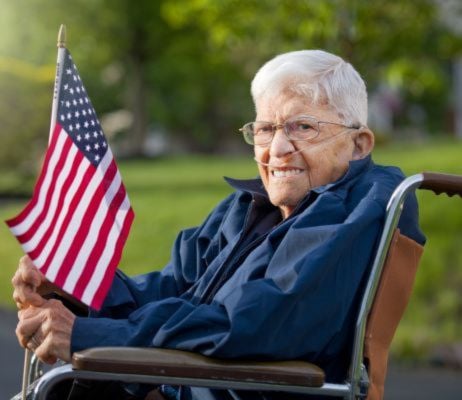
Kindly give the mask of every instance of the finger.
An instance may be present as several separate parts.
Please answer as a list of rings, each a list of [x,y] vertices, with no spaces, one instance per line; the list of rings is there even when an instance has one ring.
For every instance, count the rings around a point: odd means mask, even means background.
[[[26,347],[32,336],[39,328],[43,320],[43,317],[41,311],[36,315],[26,319],[20,319],[17,325],[16,330],[16,335],[21,346]]]
[[[56,349],[53,343],[53,339],[52,335],[48,335],[38,347],[34,351],[37,357],[43,362],[49,364],[53,364],[57,362],[58,356],[54,353],[56,353]]]
[[[34,265],[30,257],[26,255],[21,258],[19,264],[18,271],[20,274],[20,278],[25,282],[29,284],[34,287],[38,287],[44,279],[43,275]]]
[[[42,306],[45,300],[32,288],[29,285],[23,284],[15,287],[15,289],[13,292],[13,299],[17,304],[19,309],[25,308],[30,305],[33,305],[37,307]]]

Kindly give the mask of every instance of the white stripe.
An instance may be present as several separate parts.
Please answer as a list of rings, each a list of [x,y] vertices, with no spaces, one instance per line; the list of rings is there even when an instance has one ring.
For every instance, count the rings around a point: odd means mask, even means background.
[[[62,238],[47,271],[46,276],[50,281],[54,281],[58,272],[67,253],[80,226],[80,223],[93,197],[96,190],[103,179],[106,171],[112,160],[112,154],[108,150],[97,168],[80,201]]]
[[[65,197],[64,202],[57,220],[53,228],[52,233],[46,243],[41,252],[34,260],[34,265],[38,267],[39,269],[42,268],[56,241],[64,220],[69,211],[70,204],[74,197],[76,192],[80,186],[73,184],[71,184]],[[76,182],[81,182],[85,173],[89,167],[90,163],[84,156],[77,170],[74,180]]]
[[[108,236],[107,244],[100,258],[93,274],[82,296],[82,301],[89,306],[92,302],[96,292],[100,286],[105,275],[109,264],[113,256],[116,243],[120,235],[120,231],[130,208],[130,204],[127,196],[126,195],[117,213],[116,218],[117,223],[113,225]]]
[[[100,204],[90,227],[89,232],[82,246],[66,279],[63,289],[68,293],[72,293],[78,280],[81,275],[93,248],[98,244],[97,238],[109,209],[109,207],[121,184],[121,177],[117,170],[117,172],[104,198],[102,198]]]
[[[61,128],[58,138],[55,149],[49,161],[45,177],[43,180],[37,203],[24,220],[17,225],[10,228],[11,232],[16,236],[24,234],[31,226],[43,209],[46,196],[48,192],[52,176],[54,171],[66,139],[68,135],[67,136],[66,132]]]
[[[66,178],[68,177],[78,149],[73,143],[66,158],[64,167],[60,172],[56,184],[56,189],[53,191],[50,203],[46,210],[46,216],[32,237],[26,242],[22,243],[22,247],[26,253],[34,250],[39,243],[46,231],[50,226],[50,224],[57,211],[58,200],[62,192],[60,190]]]

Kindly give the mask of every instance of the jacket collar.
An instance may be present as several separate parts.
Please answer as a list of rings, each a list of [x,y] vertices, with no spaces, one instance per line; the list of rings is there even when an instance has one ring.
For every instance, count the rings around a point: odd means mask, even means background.
[[[312,189],[313,192],[320,194],[340,186],[350,183],[361,173],[366,170],[371,168],[374,165],[370,153],[367,157],[358,160],[350,161],[348,171],[340,178],[334,182]],[[249,179],[236,179],[228,177],[224,177],[225,181],[232,187],[237,190],[250,193],[254,197],[262,197],[269,201],[269,198],[261,178]]]

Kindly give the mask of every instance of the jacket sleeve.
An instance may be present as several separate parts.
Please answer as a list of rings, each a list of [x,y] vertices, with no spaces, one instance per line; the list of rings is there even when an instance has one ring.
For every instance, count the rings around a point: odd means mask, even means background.
[[[367,268],[383,221],[384,206],[368,196],[340,223],[309,226],[294,223],[284,237],[283,241],[267,265],[262,266],[260,273],[254,269],[256,276],[240,280],[240,273],[245,273],[247,259],[228,283],[234,288],[217,296],[211,304],[194,304],[184,298],[171,297],[145,303],[125,318],[117,320],[109,318],[77,318],[73,330],[72,351],[98,346],[142,346],[163,347],[197,351],[207,355],[227,358],[238,357],[253,357],[273,359],[304,358],[314,361],[324,352],[324,357],[334,356],[344,344],[344,331],[351,322],[358,291]],[[333,210],[326,209],[329,214],[335,213],[338,199],[331,199]],[[264,242],[271,247],[271,236]]]

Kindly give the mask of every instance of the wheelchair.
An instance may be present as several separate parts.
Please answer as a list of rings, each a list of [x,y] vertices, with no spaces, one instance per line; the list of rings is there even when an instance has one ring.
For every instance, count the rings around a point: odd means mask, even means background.
[[[389,201],[383,229],[366,287],[363,294],[356,323],[348,376],[342,384],[326,382],[323,370],[316,365],[303,361],[258,362],[214,359],[190,352],[169,349],[112,347],[87,349],[73,354],[72,363],[61,365],[43,374],[40,363],[36,357],[32,357],[26,378],[28,386],[27,399],[45,400],[57,385],[67,380],[112,381],[153,385],[174,385],[255,391],[274,391],[341,398],[351,400],[360,399],[377,400],[383,397],[389,346],[409,300],[420,257],[424,248],[400,233],[397,227],[404,202],[408,195],[419,189],[432,191],[436,194],[458,195],[462,197],[462,176],[426,172],[408,177],[397,187]]]

